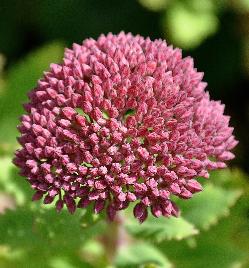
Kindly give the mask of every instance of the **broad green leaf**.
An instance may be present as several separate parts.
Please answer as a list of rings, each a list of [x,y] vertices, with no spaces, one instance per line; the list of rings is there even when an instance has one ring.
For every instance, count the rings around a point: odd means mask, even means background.
[[[227,268],[242,267],[242,264],[245,262],[247,254],[246,252],[241,250],[233,244],[228,240],[224,241],[220,241],[220,237],[225,236],[225,233],[215,232],[213,229],[197,237],[196,245],[191,247],[186,244],[185,241],[181,242],[166,243],[162,246],[160,248],[170,259],[174,265],[174,267],[181,268],[203,268],[201,267],[210,268]]]
[[[240,196],[242,192],[238,189],[230,190],[222,189],[221,187],[215,186],[210,183],[205,185],[203,191],[189,200],[185,200],[178,202],[179,207],[181,208],[183,217],[187,219],[188,221],[192,223],[198,228],[204,229],[208,229],[212,225],[216,224],[220,218],[229,215],[229,208],[234,205],[237,200]]]
[[[67,248],[72,250],[80,246],[82,242],[94,235],[98,234],[103,228],[97,224],[84,228],[81,227],[81,219],[83,212],[78,209],[74,215],[69,214],[67,210],[63,210],[58,214],[55,209],[39,209],[41,210],[26,208],[19,208],[15,210],[10,210],[0,216],[0,243],[9,245],[17,248],[20,246],[30,248],[38,247],[41,245],[49,244],[51,248],[56,248],[52,250],[59,250],[58,246],[63,246],[64,249]],[[70,243],[66,240],[70,236]]]
[[[172,218],[174,217],[168,218],[162,217],[156,218],[151,215],[150,214],[144,223],[140,224],[134,219],[130,219],[126,225],[128,232],[140,238],[145,238],[159,242],[165,240],[169,240],[173,239],[180,240],[197,234],[198,231],[192,224],[181,217],[179,218]]]
[[[194,241],[185,241],[187,240],[176,242],[175,241],[169,242],[165,242],[160,245],[160,249],[166,254],[177,268],[199,268],[203,267],[208,268],[227,268],[242,267],[247,268],[248,266],[243,266],[248,260],[249,244],[248,240],[249,234],[248,207],[249,196],[247,193],[247,197],[240,198],[236,205],[232,208],[229,217],[221,219],[218,224],[206,231],[195,237]]]
[[[249,259],[248,260],[249,244],[248,240],[249,234],[249,223],[248,219],[249,199],[249,192],[248,177],[238,170],[225,170],[212,173],[211,179],[220,185],[214,188],[221,194],[220,199],[226,200],[228,196],[237,191],[239,193],[236,189],[243,188],[243,193],[234,206],[230,208],[229,216],[221,218],[217,224],[205,232],[200,232],[200,234],[190,240],[186,240],[177,242],[173,241],[168,242],[166,241],[160,245],[160,249],[165,252],[177,268],[199,268],[203,267],[212,268],[230,268],[239,267],[247,268]],[[206,208],[211,200],[215,203],[217,199],[210,197],[212,199],[206,200],[206,206],[203,205],[198,208],[199,213],[207,212]],[[191,212],[192,206],[186,203],[187,212]],[[197,214],[198,200],[195,203],[195,209]],[[195,197],[198,198],[205,194],[205,189],[204,192]],[[185,210],[183,208],[183,214],[185,214]]]
[[[7,74],[5,87],[4,92],[0,99],[0,137],[1,143],[15,143],[15,137],[17,136],[17,132],[16,127],[18,123],[18,119],[23,112],[22,104],[28,101],[27,94],[31,89],[35,87],[37,81],[42,75],[43,71],[48,70],[50,63],[56,62],[60,62],[62,58],[63,52],[63,46],[59,43],[52,43],[41,48],[31,53],[23,60],[12,67]]]
[[[239,248],[242,248],[249,252],[249,239],[248,241],[249,233],[249,222],[248,218],[249,202],[249,185],[248,181],[249,177],[239,169],[226,169],[212,174],[212,179],[221,184],[223,183],[223,187],[236,189],[243,189],[242,196],[238,200],[234,206],[230,210],[230,214],[227,220],[226,219],[226,224],[219,224],[217,228],[220,228],[220,232],[226,233],[230,233],[233,241]]]
[[[134,268],[140,267],[143,268],[169,268],[173,267],[169,261],[157,248],[152,245],[148,244],[144,242],[140,242],[124,248],[121,247],[118,254],[116,258],[115,264],[117,268],[121,267]]]
[[[14,261],[18,264],[9,267],[26,267],[22,266],[25,261],[30,263],[36,262],[42,263],[41,267],[55,267],[59,260],[63,255],[63,261],[69,263],[74,267],[81,267],[80,262],[83,267],[92,267],[90,266],[83,266],[84,263],[79,258],[78,253],[84,242],[102,232],[100,225],[96,224],[87,228],[82,228],[81,223],[82,211],[78,210],[74,215],[69,214],[66,210],[62,210],[61,213],[57,213],[54,209],[40,209],[18,208],[15,210],[10,210],[0,216],[0,245],[6,245],[9,249],[11,256],[15,252],[21,252]],[[6,263],[12,263],[12,256],[5,258]],[[0,264],[1,262],[1,253],[0,255]],[[30,267],[36,267],[31,265],[31,263]]]
[[[52,210],[44,210],[36,211],[26,208],[19,208],[15,210],[11,210],[0,216],[0,244],[7,244],[13,247],[13,248],[24,247],[31,249],[36,247],[38,248],[42,245],[50,244],[50,248],[43,250],[49,250],[54,247],[59,243],[64,247],[68,245],[73,248],[83,240],[83,235],[81,235],[80,218],[79,216],[71,216],[65,211],[59,214]],[[73,235],[69,245],[65,237]]]

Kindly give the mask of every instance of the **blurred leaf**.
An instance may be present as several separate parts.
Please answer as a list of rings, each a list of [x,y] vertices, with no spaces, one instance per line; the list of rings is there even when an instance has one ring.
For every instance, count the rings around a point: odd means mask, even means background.
[[[103,244],[100,240],[95,238],[90,240],[85,243],[82,249],[82,255],[84,260],[91,264],[95,267],[106,267],[106,266],[108,262],[106,254],[107,249],[105,248]]]
[[[220,214],[218,223],[207,231],[201,232],[198,236],[188,239],[190,240],[164,242],[160,245],[160,249],[167,254],[177,268],[226,268],[243,267],[247,268],[246,261],[249,263],[249,243],[248,239],[249,235],[249,221],[248,217],[249,201],[249,187],[247,177],[239,170],[227,170],[212,172],[211,179],[220,186],[215,186],[208,184],[204,191],[189,201],[184,203],[183,214],[187,219],[202,227],[202,221],[205,221],[204,213],[208,212],[207,214],[211,212],[210,208],[214,209],[215,204],[220,207],[219,211],[221,212],[221,200],[226,201],[226,208],[229,202],[233,203],[238,201],[230,209],[229,217],[220,219]],[[243,195],[236,201],[241,192],[239,188],[243,189]],[[213,205],[211,207],[210,207],[210,201]],[[210,222],[208,217],[207,221]]]
[[[219,7],[223,7],[223,9],[225,4],[224,2],[228,1],[226,0],[218,0],[220,1],[212,0],[201,0],[203,1],[197,0],[190,0],[192,1],[188,1],[187,4],[189,7],[196,11],[207,12],[212,12],[214,13],[217,9]]]
[[[55,250],[58,242],[64,247],[68,246],[72,249],[82,241],[83,237],[81,232],[79,216],[71,216],[64,210],[60,215],[53,210],[42,210],[34,212],[33,210],[25,208],[19,208],[14,211],[12,210],[5,213],[4,215],[0,216],[0,244],[7,244],[15,248],[22,247],[31,249],[38,248],[43,245],[50,245],[50,249],[45,247],[44,250],[49,250],[55,246]],[[72,237],[69,244],[65,237],[69,235]]]
[[[142,6],[143,5],[146,8],[153,11],[160,11],[166,8],[169,3],[172,0],[138,0]]]
[[[30,252],[28,253],[24,251],[20,250],[9,250],[4,255],[0,254],[0,267],[9,268],[58,268],[56,267],[63,268],[77,268],[81,267],[88,268],[93,268],[93,267],[81,259],[75,254],[64,256],[63,255],[53,256],[51,251],[50,255],[43,255],[43,251],[37,252]],[[62,255],[64,252],[62,249]]]
[[[212,171],[210,175],[210,180],[215,186],[219,186],[223,188],[230,189],[242,189],[246,191],[249,190],[248,177],[248,175],[246,174],[241,170],[237,168],[228,168],[220,170]]]
[[[62,262],[66,263],[69,262],[72,267],[81,267],[80,262],[84,268],[77,253],[85,241],[102,231],[100,225],[96,224],[86,229],[81,229],[81,221],[82,211],[78,211],[73,215],[69,214],[66,210],[62,210],[61,213],[57,213],[54,209],[40,209],[39,211],[27,208],[19,208],[15,210],[8,211],[3,215],[0,216],[0,244],[8,246],[11,250],[11,252],[20,251],[21,249],[22,254],[18,255],[16,262],[18,263],[38,261],[43,263],[43,267],[55,267],[55,264],[58,264],[59,260],[63,256]],[[23,267],[18,265],[12,267]]]
[[[160,245],[160,249],[167,254],[167,255],[177,268],[220,268],[249,267],[247,266],[243,266],[244,262],[249,261],[248,251],[249,253],[249,244],[248,240],[249,234],[249,221],[247,216],[248,204],[249,198],[245,199],[241,199],[232,209],[231,213],[228,218],[222,219],[219,223],[208,230],[195,237],[195,241],[188,241],[186,245],[186,240],[178,242],[173,241],[171,242],[166,242]]]
[[[238,8],[241,12],[246,13],[248,12],[249,8],[249,0],[238,0],[234,3],[233,3],[235,6],[235,8]]]
[[[237,189],[243,189],[243,194],[236,203],[231,209],[230,215],[226,221],[226,224],[220,225],[216,228],[220,228],[220,232],[229,233],[234,243],[241,248],[242,248],[249,252],[249,239],[248,241],[249,233],[249,190],[248,175],[244,173],[238,169],[226,169],[221,171],[212,173],[212,179],[221,184],[223,184],[223,187]]]
[[[4,93],[0,100],[0,137],[1,143],[15,143],[15,137],[17,136],[17,132],[16,127],[18,123],[18,119],[23,112],[22,104],[27,101],[27,94],[31,89],[35,87],[37,80],[41,77],[43,72],[49,68],[49,64],[53,62],[57,62],[61,61],[63,53],[63,46],[59,43],[52,43],[41,48],[35,51],[30,54],[23,60],[12,67],[7,74],[7,81],[4,89]]]
[[[94,267],[90,265],[84,261],[78,259],[76,260],[72,255],[72,258],[66,258],[62,256],[58,256],[60,257],[54,258],[49,262],[50,266],[48,267],[55,268],[80,268],[78,267],[87,268],[92,268]]]
[[[39,247],[48,243],[49,247],[48,250],[60,250],[60,247],[67,248],[70,250],[76,249],[82,242],[103,231],[103,226],[102,222],[98,224],[92,225],[87,228],[82,228],[81,225],[82,210],[77,210],[75,214],[71,215],[66,209],[57,214],[56,209],[40,209],[38,210],[26,208],[19,208],[14,211],[10,210],[0,217],[0,244],[7,244],[14,247],[25,246],[29,248]],[[67,237],[70,237],[70,241],[68,241]]]
[[[159,247],[167,255],[177,268],[203,268],[201,267],[210,268],[228,268],[241,267],[246,258],[247,254],[231,243],[227,237],[227,233],[220,232],[215,230],[216,226],[207,232],[202,235],[196,237],[196,245],[191,247],[186,244],[186,241],[165,243]],[[226,237],[225,241],[220,239]]]
[[[190,223],[183,218],[182,217],[178,218],[172,218],[174,217],[168,218],[162,217],[156,218],[151,215],[149,215],[145,222],[141,224],[134,219],[130,219],[126,225],[128,232],[140,238],[145,238],[159,242],[165,240],[169,240],[173,239],[180,240],[197,234],[198,230]]]
[[[116,258],[116,259],[115,263],[117,268],[121,267],[134,268],[140,267],[143,268],[168,268],[172,267],[172,266],[168,259],[157,249],[152,245],[151,245],[144,243],[140,242],[124,248],[121,248]]]
[[[17,168],[13,165],[12,160],[10,157],[0,157],[0,188],[1,190],[14,196],[16,200],[18,205],[23,205],[27,199],[31,201],[31,192],[32,192],[31,188],[25,180],[25,178],[23,178],[17,174]]]
[[[186,3],[176,1],[168,10],[163,21],[163,23],[166,35],[169,34],[171,39],[174,44],[183,48],[186,49],[197,47],[201,43],[209,36],[213,34],[217,31],[218,27],[218,19],[214,13],[204,10],[205,11],[196,10],[187,6]]]
[[[93,226],[106,218],[105,210],[99,213],[98,214],[94,213],[94,205],[93,203],[89,205],[83,210],[83,211],[81,219],[81,227],[86,229]]]
[[[221,188],[217,186],[214,186],[210,183],[205,186],[203,191],[189,200],[185,200],[178,202],[180,209],[181,207],[183,217],[185,218],[199,228],[204,229],[208,229],[212,225],[217,223],[220,218],[229,214],[229,208],[234,205],[237,200],[241,194],[241,190],[226,190]]]

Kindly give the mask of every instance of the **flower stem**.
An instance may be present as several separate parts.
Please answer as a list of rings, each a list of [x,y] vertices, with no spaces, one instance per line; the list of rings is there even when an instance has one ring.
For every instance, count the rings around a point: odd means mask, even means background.
[[[125,229],[124,224],[124,216],[120,213],[118,214],[117,214],[113,222],[108,221],[106,234],[101,239],[106,251],[107,260],[110,265],[114,265],[113,264],[118,253],[120,249],[121,248],[127,246],[130,242],[131,240]]]

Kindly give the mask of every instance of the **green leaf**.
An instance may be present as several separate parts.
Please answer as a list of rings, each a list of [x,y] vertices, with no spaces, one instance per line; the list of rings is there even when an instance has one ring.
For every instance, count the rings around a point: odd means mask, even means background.
[[[198,236],[185,240],[176,242],[174,241],[166,241],[159,245],[163,253],[164,251],[177,268],[198,268],[202,267],[209,268],[222,268],[249,267],[244,263],[248,262],[249,242],[248,243],[249,231],[248,211],[249,207],[249,193],[248,176],[238,170],[229,170],[227,169],[216,172],[212,172],[211,179],[220,186],[207,185],[207,197],[205,198],[205,191],[188,201],[182,201],[183,215],[186,216],[190,212],[192,221],[199,220],[199,215],[210,211],[209,205],[211,201],[220,208],[221,204],[226,205],[231,196],[236,197],[235,191],[238,195],[241,191],[236,189],[243,189],[243,193],[233,207],[229,208],[229,216],[224,218],[219,218],[219,222],[214,226],[205,232],[201,232]],[[196,213],[194,218],[192,213]],[[208,195],[209,191],[213,194]],[[190,203],[193,201],[195,206]]]
[[[248,259],[249,245],[248,241],[249,229],[249,225],[247,216],[248,206],[248,195],[247,199],[242,199],[232,208],[231,213],[228,218],[221,219],[218,224],[214,226],[207,231],[199,233],[201,235],[196,236],[194,241],[166,242],[160,245],[160,249],[167,255],[177,268],[199,268],[203,267],[208,268],[224,268],[245,267],[249,266],[242,266]]]
[[[203,229],[208,229],[212,225],[216,224],[220,218],[229,215],[229,208],[234,205],[237,200],[241,195],[242,191],[237,189],[231,190],[222,189],[221,187],[215,186],[210,183],[205,185],[203,191],[189,200],[185,200],[177,202],[182,211],[182,216],[188,220],[188,221],[192,223],[197,227]]]
[[[115,264],[117,268],[121,267],[134,268],[140,267],[147,268],[171,268],[172,266],[168,259],[156,248],[152,245],[145,243],[140,242],[124,248],[120,248],[120,249],[115,261]]]
[[[165,243],[160,247],[161,251],[165,253],[170,259],[174,265],[174,267],[181,268],[199,268],[203,267],[208,268],[228,268],[241,267],[245,260],[247,253],[241,250],[229,241],[227,234],[214,230],[218,225],[211,229],[206,233],[196,237],[195,245],[189,246],[185,243],[187,241]],[[226,236],[226,240],[221,241],[220,238],[224,236]]]
[[[78,253],[80,249],[87,240],[101,232],[101,227],[97,224],[84,228],[81,227],[81,223],[82,211],[78,210],[74,215],[69,214],[65,209],[58,213],[53,209],[42,209],[18,208],[15,210],[10,210],[0,216],[0,244],[5,245],[8,247],[11,253],[16,252],[20,252],[13,262],[12,256],[4,260],[7,264],[3,267],[16,267],[25,267],[25,262],[30,264],[30,267],[35,267],[33,263],[38,262],[42,265],[37,267],[54,267],[58,264],[60,259],[63,263],[67,263],[74,267],[81,267],[80,262],[83,267],[92,267],[90,266],[84,266],[84,262],[80,261]],[[15,263],[16,265],[11,266],[11,263]],[[0,255],[0,265],[1,263],[1,253]]]
[[[41,48],[35,51],[30,54],[23,60],[12,67],[7,74],[7,82],[4,89],[4,93],[0,100],[0,137],[1,143],[15,143],[15,137],[17,136],[17,132],[16,127],[18,123],[18,119],[23,112],[22,104],[27,102],[27,94],[31,89],[35,87],[37,81],[42,75],[43,71],[45,71],[49,68],[49,64],[53,62],[57,62],[61,61],[63,53],[63,46],[59,43],[52,43]]]
[[[225,168],[227,169],[213,171],[211,174],[210,179],[214,185],[221,186],[219,187],[230,189],[249,189],[248,180],[248,176],[239,169],[237,168],[229,169],[231,168]]]
[[[9,245],[15,248],[24,247],[31,249],[37,247],[48,244],[50,245],[50,249],[55,247],[59,244],[64,247],[68,246],[74,249],[83,239],[83,235],[81,235],[80,219],[79,215],[70,216],[66,211],[62,211],[59,215],[55,210],[44,210],[36,211],[26,208],[19,208],[15,210],[11,210],[0,216],[0,243]],[[70,245],[64,237],[71,236]]]
[[[151,215],[150,214],[144,223],[140,224],[134,219],[130,219],[126,225],[126,227],[129,233],[140,238],[144,238],[155,241],[159,242],[165,240],[169,240],[173,239],[180,240],[197,234],[198,230],[190,223],[183,218],[182,217],[178,218],[172,218],[174,217],[168,218],[162,217],[156,218]]]
[[[220,228],[220,232],[227,233],[231,234],[232,239],[235,244],[240,248],[242,248],[249,252],[249,239],[248,241],[249,233],[249,223],[248,219],[249,203],[249,192],[248,175],[244,173],[238,169],[226,169],[218,172],[214,172],[211,177],[215,182],[220,184],[229,189],[243,189],[242,196],[238,200],[234,206],[230,210],[230,215],[226,220],[226,224],[219,224],[217,228]]]

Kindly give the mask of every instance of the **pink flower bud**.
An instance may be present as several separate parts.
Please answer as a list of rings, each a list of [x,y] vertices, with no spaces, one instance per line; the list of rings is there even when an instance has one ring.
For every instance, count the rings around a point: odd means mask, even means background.
[[[20,175],[27,177],[35,193],[32,200],[38,200],[45,196],[44,203],[48,204],[57,199],[55,207],[59,212],[65,203],[70,213],[74,213],[76,209],[76,200],[80,198],[77,207],[82,208],[88,207],[94,201],[94,212],[106,211],[109,219],[113,220],[117,211],[128,207],[131,202],[137,202],[134,208],[134,216],[142,223],[147,217],[149,208],[155,217],[179,216],[179,210],[171,200],[172,195],[185,199],[191,198],[193,194],[202,190],[198,177],[209,178],[209,171],[226,167],[226,161],[235,157],[231,151],[238,143],[232,134],[233,128],[229,126],[229,117],[224,115],[224,106],[219,102],[210,100],[209,93],[205,91],[206,83],[202,81],[203,73],[198,72],[191,58],[183,58],[180,49],[174,49],[161,39],[153,41],[121,32],[117,35],[109,34],[96,40],[90,39],[85,40],[82,45],[74,44],[71,49],[66,50],[61,64],[51,64],[50,69],[38,82],[35,88],[28,94],[29,102],[23,106],[28,114],[21,116],[19,129],[21,136],[17,138],[21,146],[13,161],[20,169]]]

